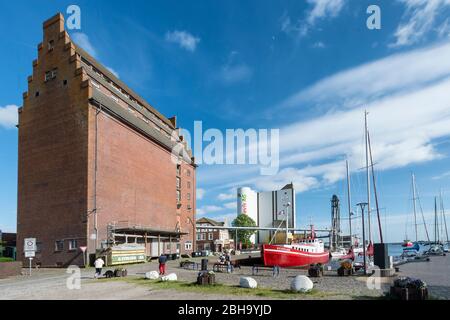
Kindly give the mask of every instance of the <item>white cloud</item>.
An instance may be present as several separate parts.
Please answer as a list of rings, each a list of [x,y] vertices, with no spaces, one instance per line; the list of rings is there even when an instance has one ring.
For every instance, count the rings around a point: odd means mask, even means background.
[[[198,200],[204,199],[203,198],[206,192],[205,190],[201,188],[197,188],[196,191],[196,196]]]
[[[234,193],[220,193],[217,198],[218,200],[223,201],[234,199],[236,198],[236,194]]]
[[[347,70],[338,73],[328,77],[305,89],[299,91],[283,101],[278,107],[297,107],[305,103],[316,105],[325,106],[330,109],[343,106],[348,107],[353,107],[367,103],[381,97],[400,91],[417,88],[450,75],[450,42],[439,45],[394,55]]]
[[[83,49],[92,56],[92,57],[97,58],[97,52],[96,50],[90,41],[88,36],[84,33],[80,32],[75,32],[71,34],[71,38],[77,45]]]
[[[281,114],[280,110],[287,111],[293,119],[298,109],[318,104],[327,106],[317,117],[289,124],[280,128],[280,151],[281,169],[276,176],[257,176],[257,166],[246,166],[246,170],[237,166],[225,169],[199,171],[200,175],[206,174],[211,184],[217,182],[223,188],[247,185],[252,185],[261,190],[275,190],[292,181],[299,192],[330,185],[345,177],[345,158],[349,159],[353,171],[364,165],[364,140],[363,135],[364,109],[369,110],[369,124],[374,160],[377,169],[386,170],[434,160],[444,157],[435,147],[436,140],[450,137],[450,59],[450,43],[396,55],[344,71],[320,81],[312,86],[301,90],[274,108],[274,114]],[[364,102],[359,105],[353,101]],[[214,180],[217,174],[219,180]]]
[[[238,60],[240,59],[238,51],[233,51],[229,54],[227,63],[224,65],[222,67],[219,74],[221,81],[226,84],[232,84],[247,81],[251,78],[253,74],[253,70],[245,63]]]
[[[188,51],[192,52],[196,50],[197,45],[200,41],[200,38],[194,36],[188,32],[186,31],[180,31],[176,30],[171,32],[167,32],[165,36],[166,41],[177,44],[182,48],[187,50]]]
[[[203,215],[215,212],[222,210],[223,210],[223,208],[215,205],[206,205],[196,209],[196,214],[200,216]]]
[[[312,7],[307,12],[304,20],[300,19],[293,23],[288,15],[284,14],[281,20],[281,30],[288,34],[293,34],[297,36],[304,36],[308,33],[310,29],[316,25],[318,20],[330,18],[334,18],[338,16],[342,10],[347,0],[307,0],[308,4]]]
[[[221,73],[221,77],[224,83],[229,84],[246,81],[250,79],[252,75],[252,70],[248,65],[244,64],[240,64],[238,65],[226,65],[222,67]]]
[[[312,48],[322,49],[326,47],[326,46],[323,42],[319,41],[317,42],[315,42],[312,46]]]
[[[3,107],[0,107],[0,126],[1,126],[8,129],[10,128],[14,128],[18,123],[18,106],[14,105],[7,105]]]
[[[236,201],[232,201],[232,202],[225,203],[224,206],[225,208],[230,209],[236,209],[237,207],[237,203]]]
[[[394,47],[411,45],[419,42],[431,31],[432,31],[437,18],[441,14],[446,14],[447,10],[450,5],[450,0],[397,0],[406,6],[406,12],[404,16],[404,22],[400,23],[394,35],[396,39],[394,43],[390,45]],[[441,34],[447,22],[446,20],[438,29],[438,36],[441,29]]]
[[[445,172],[439,175],[433,177],[432,179],[434,180],[438,180],[443,179],[449,177],[450,177],[450,171],[446,171],[448,172]]]
[[[308,15],[307,20],[310,25],[314,25],[317,20],[329,17],[336,17],[340,12],[345,4],[345,0],[307,0],[308,3],[314,7],[311,10]]]

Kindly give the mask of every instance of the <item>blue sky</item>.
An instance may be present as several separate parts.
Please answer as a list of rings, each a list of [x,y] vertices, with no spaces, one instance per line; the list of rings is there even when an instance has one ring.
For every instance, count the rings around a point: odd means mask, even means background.
[[[203,121],[203,129],[216,128],[223,131],[228,128],[280,128],[280,170],[276,176],[261,176],[254,166],[201,165],[198,170],[198,215],[231,220],[235,214],[235,186],[248,185],[257,190],[271,190],[293,181],[297,189],[297,227],[305,227],[311,219],[319,227],[329,226],[331,196],[335,193],[342,198],[342,212],[346,213],[345,158],[350,159],[353,203],[364,201],[365,194],[363,141],[364,107],[370,111],[369,119],[384,230],[389,241],[402,241],[406,229],[412,238],[411,171],[416,175],[426,222],[431,223],[434,197],[442,187],[445,206],[450,208],[450,139],[450,1],[399,0],[395,1],[333,0],[279,1],[133,1],[125,6],[123,1],[40,1],[38,6],[30,1],[2,2],[0,13],[2,50],[0,54],[1,75],[0,108],[0,229],[14,231],[16,222],[17,150],[16,108],[22,104],[22,98],[42,34],[42,22],[57,12],[64,13],[71,3],[81,7],[81,30],[69,31],[72,39],[87,50],[164,114],[178,116],[179,126],[191,130],[195,120]],[[376,3],[381,9],[381,30],[370,30],[366,27],[367,7]]]

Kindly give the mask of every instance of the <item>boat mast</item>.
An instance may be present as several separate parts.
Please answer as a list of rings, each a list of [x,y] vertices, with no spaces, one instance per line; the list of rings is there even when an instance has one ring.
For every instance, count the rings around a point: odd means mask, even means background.
[[[371,210],[370,199],[370,183],[369,164],[369,160],[368,139],[368,128],[367,117],[368,113],[366,109],[365,111],[365,141],[366,161],[366,168],[367,188],[367,206],[368,228],[369,238],[369,242],[370,244],[372,240],[371,237],[371,219],[370,214]]]
[[[412,174],[412,181],[413,199],[413,207],[414,215],[415,233],[415,237],[416,243],[418,240],[418,230],[417,226],[416,209],[416,193],[415,180],[415,176],[413,172]]]
[[[440,203],[442,216],[442,220],[444,225],[444,229],[446,234],[446,239],[447,245],[449,242],[448,235],[448,231],[447,226],[445,212],[443,200],[442,193],[442,189],[440,192]]]
[[[422,221],[424,226],[427,239],[428,243],[428,245],[431,245],[430,235],[428,231],[427,225],[424,217],[422,205],[421,206],[419,191],[418,193],[417,187],[415,175],[413,175],[414,179],[413,181],[414,185],[414,189],[416,194],[416,200],[418,200],[419,208],[421,213]]]
[[[347,192],[348,210],[349,225],[350,241],[350,246],[353,246],[352,231],[352,227],[351,218],[352,214],[351,205],[351,201],[350,184],[349,165],[348,159],[347,161],[346,159],[346,164],[347,182]]]
[[[370,156],[370,160],[372,176],[373,186],[375,199],[377,215],[378,225],[379,228],[380,242],[383,243],[383,237],[381,223],[380,214],[379,209],[377,192],[376,185],[374,170],[374,166],[371,146],[370,135],[368,131],[368,141]]]
[[[435,229],[434,231],[435,235],[435,245],[437,245],[437,241],[439,236],[438,235],[438,231],[437,214],[437,198],[436,196],[434,200],[435,204],[435,227],[434,225]]]

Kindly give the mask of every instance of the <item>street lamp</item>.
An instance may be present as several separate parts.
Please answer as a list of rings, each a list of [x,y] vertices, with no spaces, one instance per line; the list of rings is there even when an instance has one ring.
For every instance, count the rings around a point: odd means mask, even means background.
[[[361,210],[362,220],[362,226],[363,244],[363,257],[364,271],[364,275],[368,274],[367,273],[366,256],[365,237],[365,233],[364,214],[364,209],[368,204],[369,203],[361,202],[363,203],[359,203],[356,205],[360,206]]]

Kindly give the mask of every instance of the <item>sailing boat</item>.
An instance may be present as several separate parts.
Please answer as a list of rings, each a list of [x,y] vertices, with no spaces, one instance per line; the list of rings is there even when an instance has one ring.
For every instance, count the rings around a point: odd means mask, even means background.
[[[416,203],[416,191],[415,180],[415,176],[416,175],[412,174],[412,182],[413,202],[414,223],[415,229],[415,243],[409,240],[404,240],[402,247],[406,248],[403,250],[414,250],[419,251],[420,248],[418,242],[418,233],[417,224]]]
[[[439,225],[438,221],[437,202],[437,197],[435,197],[435,216],[434,231],[435,239],[434,244],[430,246],[430,248],[426,253],[429,255],[436,255],[440,256],[445,255],[442,245],[440,244],[439,237]]]

